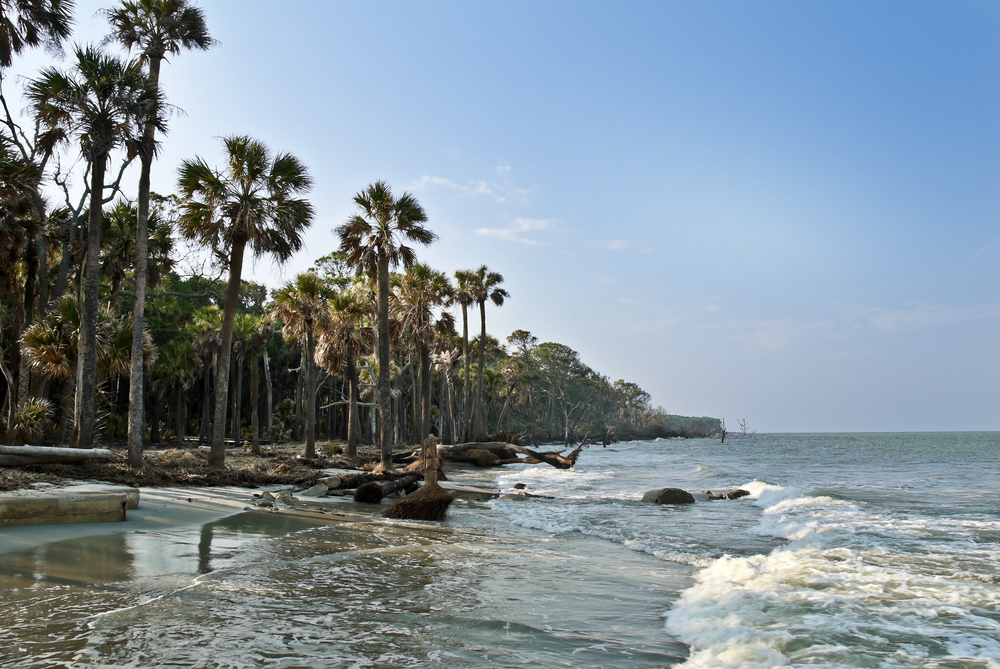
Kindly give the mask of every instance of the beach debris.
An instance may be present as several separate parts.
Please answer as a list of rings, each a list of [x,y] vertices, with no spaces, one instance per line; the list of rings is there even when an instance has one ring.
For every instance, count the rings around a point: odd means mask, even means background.
[[[327,485],[323,483],[319,483],[299,493],[300,497],[320,497],[326,495],[329,489]]]
[[[383,515],[388,518],[407,520],[428,520],[437,521],[444,520],[448,508],[455,498],[437,483],[438,457],[438,449],[435,437],[430,436],[424,440],[422,450],[422,458],[425,469],[425,482],[417,491],[393,503]]]
[[[387,481],[376,481],[365,483],[359,486],[354,496],[354,502],[372,504],[378,504],[388,495],[401,490],[406,490],[417,483],[422,475],[416,472],[411,472]]]
[[[441,456],[444,460],[472,464],[478,467],[491,467],[509,464],[537,464],[544,463],[560,469],[569,469],[574,466],[583,448],[587,446],[589,432],[577,447],[565,455],[560,451],[539,452],[518,445],[501,442],[476,442],[453,445],[441,448]]]
[[[139,490],[118,486],[94,485],[44,489],[0,494],[0,527],[26,525],[105,522],[125,521],[127,508],[137,508]]]
[[[688,491],[677,488],[662,488],[649,491],[644,494],[641,501],[659,504],[688,504],[696,502],[694,498]]]
[[[710,490],[697,491],[700,494],[706,495],[709,501],[728,500],[734,500],[750,495],[749,491],[741,489],[736,489],[726,492],[713,492]]]
[[[0,446],[0,466],[8,466],[42,464],[59,463],[77,463],[87,461],[112,460],[112,451],[105,449],[83,449],[26,445],[22,446]]]

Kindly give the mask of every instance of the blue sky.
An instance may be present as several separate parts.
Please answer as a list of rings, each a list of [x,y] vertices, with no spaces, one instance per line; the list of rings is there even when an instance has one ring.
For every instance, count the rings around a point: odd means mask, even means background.
[[[300,157],[312,170],[318,216],[304,251],[283,272],[262,261],[253,277],[274,286],[337,247],[332,229],[352,213],[351,196],[378,178],[419,197],[440,240],[418,254],[446,272],[485,264],[504,275],[511,300],[488,313],[488,330],[502,340],[516,327],[570,345],[596,370],[638,383],[671,413],[724,417],[764,431],[1000,430],[1000,94],[1000,5],[989,2],[284,2],[200,1],[218,46],[206,53],[183,53],[164,66],[162,82],[169,99],[186,113],[175,118],[153,175],[153,190],[171,193],[180,161],[197,155],[218,163],[220,135],[248,134]],[[94,12],[106,3],[79,2],[78,41],[97,40],[107,29]],[[17,72],[30,75],[50,59],[40,52],[23,59]]]

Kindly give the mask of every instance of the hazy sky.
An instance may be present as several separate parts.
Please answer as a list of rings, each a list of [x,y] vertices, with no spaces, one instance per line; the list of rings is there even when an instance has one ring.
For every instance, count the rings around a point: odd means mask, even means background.
[[[304,251],[281,273],[264,261],[251,277],[275,286],[337,247],[332,229],[353,212],[351,197],[377,178],[418,196],[440,241],[419,251],[420,259],[449,272],[482,264],[503,274],[511,299],[501,308],[488,309],[488,330],[502,340],[516,327],[575,348],[585,362],[611,378],[637,382],[671,413],[741,419],[760,431],[1000,430],[1000,5],[994,2],[483,2],[377,2],[202,0],[210,31],[221,43],[206,53],[183,53],[164,66],[161,82],[170,101],[186,113],[175,118],[153,173],[153,190],[172,193],[180,160],[198,155],[218,165],[221,135],[248,134],[304,160],[316,180],[311,198],[319,212]],[[95,11],[109,3],[78,2],[78,42],[98,40],[108,28]],[[31,76],[49,58],[42,51],[22,60],[17,72]]]

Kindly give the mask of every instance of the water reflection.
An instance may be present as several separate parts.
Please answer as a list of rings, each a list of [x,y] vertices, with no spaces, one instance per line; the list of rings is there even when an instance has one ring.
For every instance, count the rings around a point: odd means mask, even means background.
[[[659,615],[683,583],[677,572],[648,556],[622,552],[605,543],[580,540],[538,541],[534,535],[487,537],[465,532],[418,531],[385,523],[320,527],[286,516],[248,513],[185,531],[97,537],[18,556],[17,573],[7,563],[0,571],[0,585],[13,584],[0,598],[17,623],[0,632],[0,667],[110,666],[276,666],[280,667],[423,666],[435,660],[449,667],[569,665],[579,667],[668,665],[686,656],[686,648],[666,641]],[[77,580],[57,582],[52,575],[64,572],[78,564]],[[612,578],[599,577],[611,565]],[[26,574],[46,574],[40,581]]]

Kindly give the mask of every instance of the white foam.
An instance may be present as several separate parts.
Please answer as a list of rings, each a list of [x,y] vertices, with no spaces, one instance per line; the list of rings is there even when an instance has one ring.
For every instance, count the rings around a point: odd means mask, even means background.
[[[943,518],[909,515],[890,517],[871,512],[865,504],[754,481],[744,486],[763,510],[759,524],[751,533],[788,539],[789,544],[766,555],[718,558],[696,575],[697,584],[687,590],[666,617],[666,630],[693,647],[686,667],[832,666],[848,667],[871,662],[895,666],[925,665],[932,645],[937,660],[993,669],[1000,654],[1000,622],[995,618],[1000,605],[995,566],[1000,558],[1000,545],[975,541],[983,532],[1000,533],[1000,521],[988,517]]]

